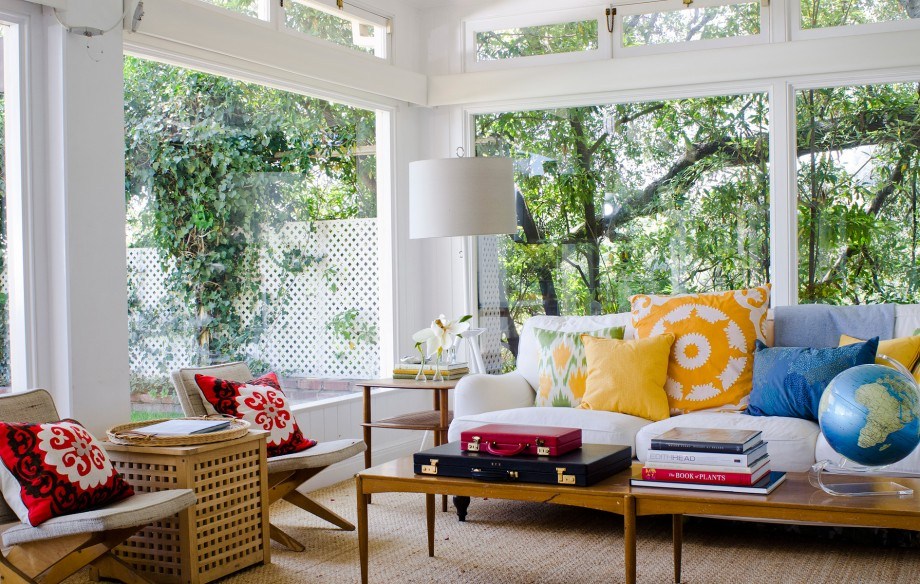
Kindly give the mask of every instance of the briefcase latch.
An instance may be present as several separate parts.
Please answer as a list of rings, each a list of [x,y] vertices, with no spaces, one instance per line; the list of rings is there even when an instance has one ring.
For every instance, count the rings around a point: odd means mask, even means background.
[[[422,474],[433,475],[437,475],[438,473],[437,465],[439,461],[436,459],[430,459],[430,464],[421,466],[421,470]]]
[[[556,467],[558,484],[576,484],[575,475],[568,474],[564,474],[567,468],[563,467]]]
[[[545,445],[545,440],[539,438],[535,438],[535,443],[537,447],[537,455],[546,456],[550,455],[550,448]]]
[[[481,437],[477,436],[473,436],[472,441],[467,444],[467,451],[472,452],[480,452],[480,443]]]

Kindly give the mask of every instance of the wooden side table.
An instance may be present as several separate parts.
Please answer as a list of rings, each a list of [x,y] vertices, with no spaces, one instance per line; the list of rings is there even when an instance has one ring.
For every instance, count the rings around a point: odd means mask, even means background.
[[[173,516],[152,524],[114,550],[115,554],[143,576],[155,582],[166,584],[205,584],[249,566],[270,563],[270,543],[266,457],[266,432],[250,432],[246,436],[233,440],[195,446],[172,446],[166,447],[132,446],[104,443],[114,466],[139,493],[174,488],[189,488],[195,491],[197,504]]]
[[[433,431],[435,447],[447,442],[448,427],[453,417],[448,408],[448,391],[456,386],[456,380],[438,382],[430,381],[422,382],[411,379],[385,379],[356,381],[355,386],[363,390],[363,439],[367,446],[364,455],[366,469],[372,467],[372,428],[383,428]],[[374,421],[372,415],[371,389],[376,387],[432,391],[433,405],[431,410],[409,413],[389,418]],[[443,498],[442,507],[446,512],[446,497]]]

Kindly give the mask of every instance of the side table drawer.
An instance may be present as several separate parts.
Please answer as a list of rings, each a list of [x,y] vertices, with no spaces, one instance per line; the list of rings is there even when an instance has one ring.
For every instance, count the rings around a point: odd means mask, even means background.
[[[195,491],[198,503],[176,515],[148,526],[115,550],[115,554],[148,579],[165,584],[204,584],[254,564],[270,562],[264,433],[254,433],[236,440],[193,447],[146,447],[111,445],[105,446],[114,466],[139,493],[173,488],[189,488]]]

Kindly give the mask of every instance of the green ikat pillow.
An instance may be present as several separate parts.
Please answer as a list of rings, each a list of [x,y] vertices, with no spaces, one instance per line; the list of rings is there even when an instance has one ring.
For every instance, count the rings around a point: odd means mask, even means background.
[[[586,351],[581,339],[581,334],[610,339],[623,339],[626,327],[618,326],[591,331],[567,332],[535,328],[534,332],[538,342],[538,370],[539,382],[535,404],[539,407],[578,407],[585,392],[587,375]]]

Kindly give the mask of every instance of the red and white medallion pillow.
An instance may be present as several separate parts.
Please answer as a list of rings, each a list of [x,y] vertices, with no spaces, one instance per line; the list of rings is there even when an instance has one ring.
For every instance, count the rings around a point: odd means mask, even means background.
[[[248,421],[255,427],[270,432],[267,441],[267,453],[269,457],[299,452],[314,446],[318,442],[304,437],[290,409],[285,395],[281,389],[275,373],[268,373],[263,376],[244,383],[236,382],[199,374],[194,375],[197,385],[204,399],[219,413]]]
[[[24,523],[36,526],[51,518],[92,509],[134,495],[133,489],[113,467],[103,448],[83,426],[71,419],[41,424],[23,423],[0,423],[0,488],[7,503]]]

